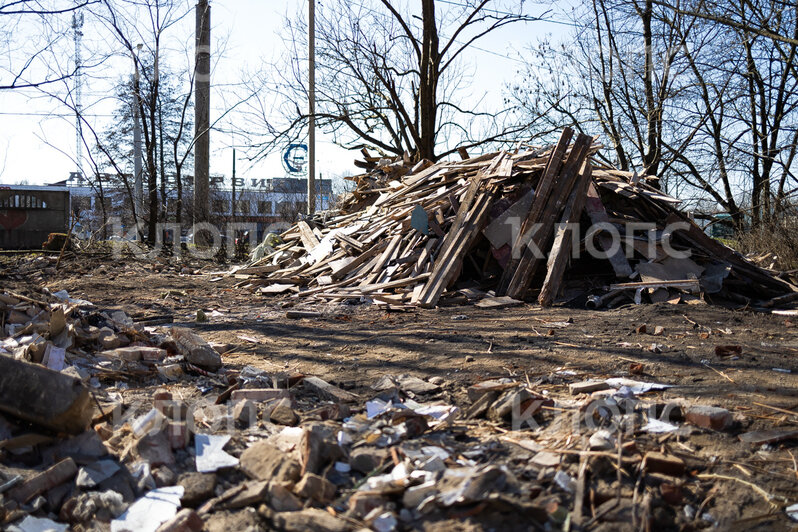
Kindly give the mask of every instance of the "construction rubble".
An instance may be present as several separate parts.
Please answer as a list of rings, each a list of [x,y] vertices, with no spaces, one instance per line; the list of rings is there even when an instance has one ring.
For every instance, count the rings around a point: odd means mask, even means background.
[[[486,303],[498,306],[517,300],[535,299],[545,307],[559,299],[580,299],[593,308],[630,302],[690,302],[704,297],[744,304],[772,306],[796,300],[796,288],[790,282],[752,264],[737,253],[711,238],[676,208],[680,202],[648,184],[649,179],[603,165],[595,154],[600,147],[587,136],[565,129],[556,146],[486,154],[456,162],[410,164],[408,159],[378,159],[364,151],[367,173],[353,178],[355,189],[343,201],[340,210],[300,222],[259,248],[251,265],[235,272],[242,285],[265,294],[289,294],[317,300],[338,301],[364,298],[383,305],[433,307],[439,304],[489,299]]]
[[[175,531],[224,530],[375,530],[454,529],[465,521],[478,530],[607,530],[731,528],[706,506],[706,492],[715,482],[738,483],[751,500],[763,499],[772,510],[798,519],[798,506],[745,480],[716,473],[714,463],[691,453],[694,438],[734,439],[743,455],[798,438],[798,429],[740,430],[745,417],[706,402],[696,403],[667,393],[671,385],[643,380],[634,364],[626,375],[597,378],[564,369],[530,379],[505,377],[474,382],[465,387],[438,377],[423,379],[407,374],[387,374],[364,389],[347,389],[317,376],[264,371],[249,365],[234,371],[223,366],[227,346],[212,346],[189,328],[130,319],[123,311],[107,312],[88,302],[44,290],[34,295],[0,292],[0,313],[4,338],[0,344],[0,522],[4,530],[28,532],[47,530]]]

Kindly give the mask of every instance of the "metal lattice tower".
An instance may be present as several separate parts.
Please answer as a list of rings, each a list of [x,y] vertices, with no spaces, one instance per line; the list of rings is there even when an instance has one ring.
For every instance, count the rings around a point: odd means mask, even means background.
[[[75,114],[76,142],[76,149],[75,156],[77,168],[76,170],[81,184],[83,180],[82,167],[82,147],[83,149],[81,116],[82,108],[82,76],[81,43],[83,35],[82,29],[84,21],[84,16],[82,12],[74,11],[72,18],[72,23],[75,51],[74,92]]]

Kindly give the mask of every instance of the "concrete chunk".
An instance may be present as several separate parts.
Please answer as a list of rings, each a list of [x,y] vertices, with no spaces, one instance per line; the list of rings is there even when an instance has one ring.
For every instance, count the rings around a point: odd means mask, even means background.
[[[335,402],[352,402],[357,401],[361,398],[357,395],[343,390],[316,377],[306,377],[303,381],[304,386],[315,393],[321,398]]]
[[[178,512],[176,516],[159,527],[157,532],[201,532],[205,523],[194,510],[188,509],[183,509]]]
[[[80,434],[90,425],[94,411],[94,404],[88,390],[79,379],[54,371],[39,365],[19,361],[7,356],[0,356],[0,411],[41,426],[57,432],[76,434]]]
[[[323,477],[312,473],[306,473],[302,478],[295,488],[295,493],[301,497],[305,498],[309,498],[324,504],[331,502],[334,498],[336,491],[336,486]]]
[[[255,444],[243,452],[240,458],[240,469],[250,477],[257,480],[270,480],[278,482],[288,481],[294,483],[298,481],[300,477],[301,466],[297,461],[292,459],[276,447],[264,441]]]
[[[222,359],[218,352],[211,347],[207,342],[194,332],[188,329],[180,327],[172,327],[171,334],[176,343],[178,350],[186,359],[190,363],[200,367],[209,371],[218,371],[222,366]]]

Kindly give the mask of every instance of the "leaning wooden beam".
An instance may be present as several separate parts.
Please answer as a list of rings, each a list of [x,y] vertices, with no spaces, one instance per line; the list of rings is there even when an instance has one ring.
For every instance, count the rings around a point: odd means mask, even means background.
[[[539,256],[539,252],[546,246],[553,233],[554,225],[574,185],[579,171],[588,155],[592,140],[589,136],[580,134],[574,144],[568,158],[556,183],[556,187],[535,226],[532,230],[532,236],[529,241],[529,245],[524,247],[523,253],[516,269],[513,273],[505,295],[522,300],[530,284],[537,268],[543,261],[543,257]]]
[[[538,298],[539,305],[550,306],[559,290],[565,269],[569,261],[569,253],[572,248],[574,226],[578,226],[587,196],[587,189],[591,181],[591,164],[586,161],[580,174],[579,179],[571,193],[563,213],[560,224],[557,228],[554,241],[548,259],[548,270]]]
[[[667,218],[666,223],[674,228],[676,223],[680,224],[677,234],[684,237],[695,246],[703,250],[711,256],[732,264],[737,271],[753,280],[766,286],[784,292],[798,292],[798,287],[788,282],[774,276],[748,262],[730,249],[707,235],[695,223],[678,213],[674,212]]]
[[[505,172],[509,175],[512,170],[512,162],[508,165],[503,164],[504,159],[509,157],[504,151],[494,158],[489,166],[474,177],[460,202],[457,214],[443,242],[439,254],[435,259],[431,277],[420,291],[414,294],[413,302],[426,307],[431,307],[436,305],[441,295],[459,270],[464,256],[470,246],[479,235],[479,231],[486,221],[494,190],[483,192],[477,200],[477,195],[485,179],[492,177],[498,172]]]
[[[454,279],[455,275],[459,272],[465,255],[479,235],[487,220],[495,193],[495,188],[481,194],[474,203],[474,207],[469,213],[463,226],[457,231],[448,233],[454,235],[451,246],[436,259],[432,274],[429,280],[413,302],[423,307],[434,307],[442,294]]]
[[[522,258],[527,245],[532,235],[532,229],[548,202],[553,185],[560,171],[568,147],[574,130],[565,127],[556,146],[549,157],[545,170],[538,182],[533,201],[525,219],[521,223],[519,231],[513,244],[511,258],[500,280],[497,292],[500,296],[505,293]]]

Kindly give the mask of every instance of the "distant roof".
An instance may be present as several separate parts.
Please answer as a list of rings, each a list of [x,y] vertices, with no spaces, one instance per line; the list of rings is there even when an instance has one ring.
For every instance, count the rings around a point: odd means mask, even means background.
[[[0,190],[7,190],[30,191],[63,191],[65,192],[70,190],[67,186],[47,185],[28,185],[8,184],[4,184],[0,183]]]

